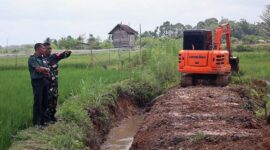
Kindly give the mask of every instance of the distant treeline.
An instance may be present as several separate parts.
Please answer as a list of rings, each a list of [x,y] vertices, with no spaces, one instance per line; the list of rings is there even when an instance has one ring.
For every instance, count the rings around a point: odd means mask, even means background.
[[[72,37],[73,36],[62,37],[62,38],[58,40],[47,37],[44,42],[47,42],[52,44],[53,48],[58,49],[75,49],[73,50],[80,49],[100,49],[113,48],[112,43],[109,39],[105,40],[101,40],[99,37],[95,37],[91,34],[89,34],[89,37],[85,38],[84,36]]]
[[[110,39],[102,40],[98,37],[94,37],[91,33],[86,39],[84,36],[73,37],[69,35],[70,36],[59,38],[61,39],[52,39],[49,37],[48,37],[43,41],[40,42],[46,42],[51,43],[52,47],[55,49],[70,49],[74,50],[87,49],[104,49],[113,48],[112,41],[111,43]],[[2,47],[0,44],[0,53],[8,53],[12,52],[13,53],[23,50],[33,50],[33,45],[31,44],[25,44],[23,45],[14,45],[6,46]]]
[[[266,32],[264,32],[265,24],[264,22],[250,23],[245,20],[246,19],[242,19],[239,21],[234,21],[226,19],[219,20],[215,18],[210,18],[203,21],[199,21],[196,26],[186,25],[179,23],[173,24],[168,21],[164,22],[162,25],[158,26],[153,30],[155,31],[146,31],[142,33],[142,37],[163,38],[163,37],[174,38],[182,38],[183,36],[183,32],[184,30],[193,29],[208,29],[214,31],[215,28],[220,24],[226,23],[230,23],[232,30],[232,37],[233,42],[241,41],[245,43],[250,44],[257,43],[258,41],[263,42],[265,41]]]
[[[253,44],[261,42],[268,42],[265,38],[266,35],[264,31],[265,24],[262,22],[254,23],[250,23],[243,19],[239,21],[234,21],[226,19],[219,20],[215,18],[210,18],[203,21],[199,21],[196,26],[186,25],[179,23],[173,24],[169,21],[165,21],[162,25],[158,26],[152,31],[146,31],[142,33],[141,37],[143,38],[147,37],[154,38],[179,38],[179,39],[183,37],[183,31],[190,29],[205,29],[214,30],[219,24],[226,23],[230,23],[232,30],[232,41],[235,43]],[[101,39],[90,34],[88,38],[82,37],[84,36],[74,37],[70,36],[64,37],[58,40],[54,39],[47,38],[44,42],[50,42],[55,49],[98,49],[113,48],[112,41],[109,39],[102,41]]]
[[[266,5],[266,6],[262,13],[260,17],[262,21],[263,22],[251,23],[247,22],[244,18],[239,21],[235,21],[227,19],[224,18],[219,21],[218,19],[214,18],[209,18],[203,21],[199,21],[195,26],[187,25],[185,25],[181,23],[177,23],[173,24],[168,21],[164,22],[162,25],[158,26],[152,31],[145,31],[142,35],[142,37],[161,38],[167,37],[170,38],[182,38],[183,36],[183,32],[184,30],[193,29],[208,29],[213,31],[218,25],[225,23],[230,23],[232,30],[232,42],[236,43],[239,42],[244,44],[248,44],[263,43],[270,42],[270,5]]]

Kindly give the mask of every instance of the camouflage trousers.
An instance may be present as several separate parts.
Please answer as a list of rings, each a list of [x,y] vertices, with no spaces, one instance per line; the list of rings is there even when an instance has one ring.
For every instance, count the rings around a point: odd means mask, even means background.
[[[56,82],[54,82],[50,84],[50,86],[48,96],[48,105],[46,111],[46,117],[48,121],[56,121],[55,115],[56,111],[57,104],[58,94],[58,83]]]

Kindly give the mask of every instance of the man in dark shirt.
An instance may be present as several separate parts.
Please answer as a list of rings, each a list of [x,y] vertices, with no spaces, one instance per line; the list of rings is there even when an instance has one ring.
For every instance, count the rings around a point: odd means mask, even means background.
[[[33,125],[44,125],[45,121],[46,118],[45,113],[48,103],[48,99],[49,83],[48,79],[50,76],[50,71],[46,60],[43,56],[45,53],[45,47],[42,43],[38,43],[34,45],[35,53],[29,57],[28,61],[28,65],[30,74],[33,92],[34,96],[33,113]]]
[[[49,90],[48,107],[45,113],[49,116],[48,120],[54,122],[58,120],[55,117],[57,103],[58,95],[58,62],[62,59],[69,57],[71,53],[71,51],[65,51],[61,53],[55,53],[53,54],[51,53],[52,49],[50,43],[44,43],[44,45],[46,49],[45,56],[48,62],[48,63],[50,70],[50,85]]]

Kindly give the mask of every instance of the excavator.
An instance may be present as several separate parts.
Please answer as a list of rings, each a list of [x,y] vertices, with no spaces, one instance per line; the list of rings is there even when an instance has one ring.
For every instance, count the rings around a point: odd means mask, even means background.
[[[201,82],[201,83],[205,82],[214,84],[217,86],[224,86],[228,85],[230,78],[231,72],[239,72],[239,58],[232,55],[231,44],[231,30],[230,25],[228,23],[219,25],[215,30],[214,35],[214,41],[212,41],[212,34],[211,30],[185,30],[183,33],[183,50],[180,50],[178,54],[178,70],[181,74],[181,86],[184,87],[195,85]],[[226,39],[226,49],[222,48],[222,41]]]

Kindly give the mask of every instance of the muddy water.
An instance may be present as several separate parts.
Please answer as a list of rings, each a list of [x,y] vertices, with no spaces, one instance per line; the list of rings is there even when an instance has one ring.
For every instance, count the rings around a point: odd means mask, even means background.
[[[133,137],[134,137],[139,127],[143,120],[144,116],[142,115],[137,115],[124,119],[124,120],[120,122],[119,126],[115,127],[116,128],[111,129],[106,141],[105,142],[101,147],[101,150],[128,150],[130,147],[133,141]]]

